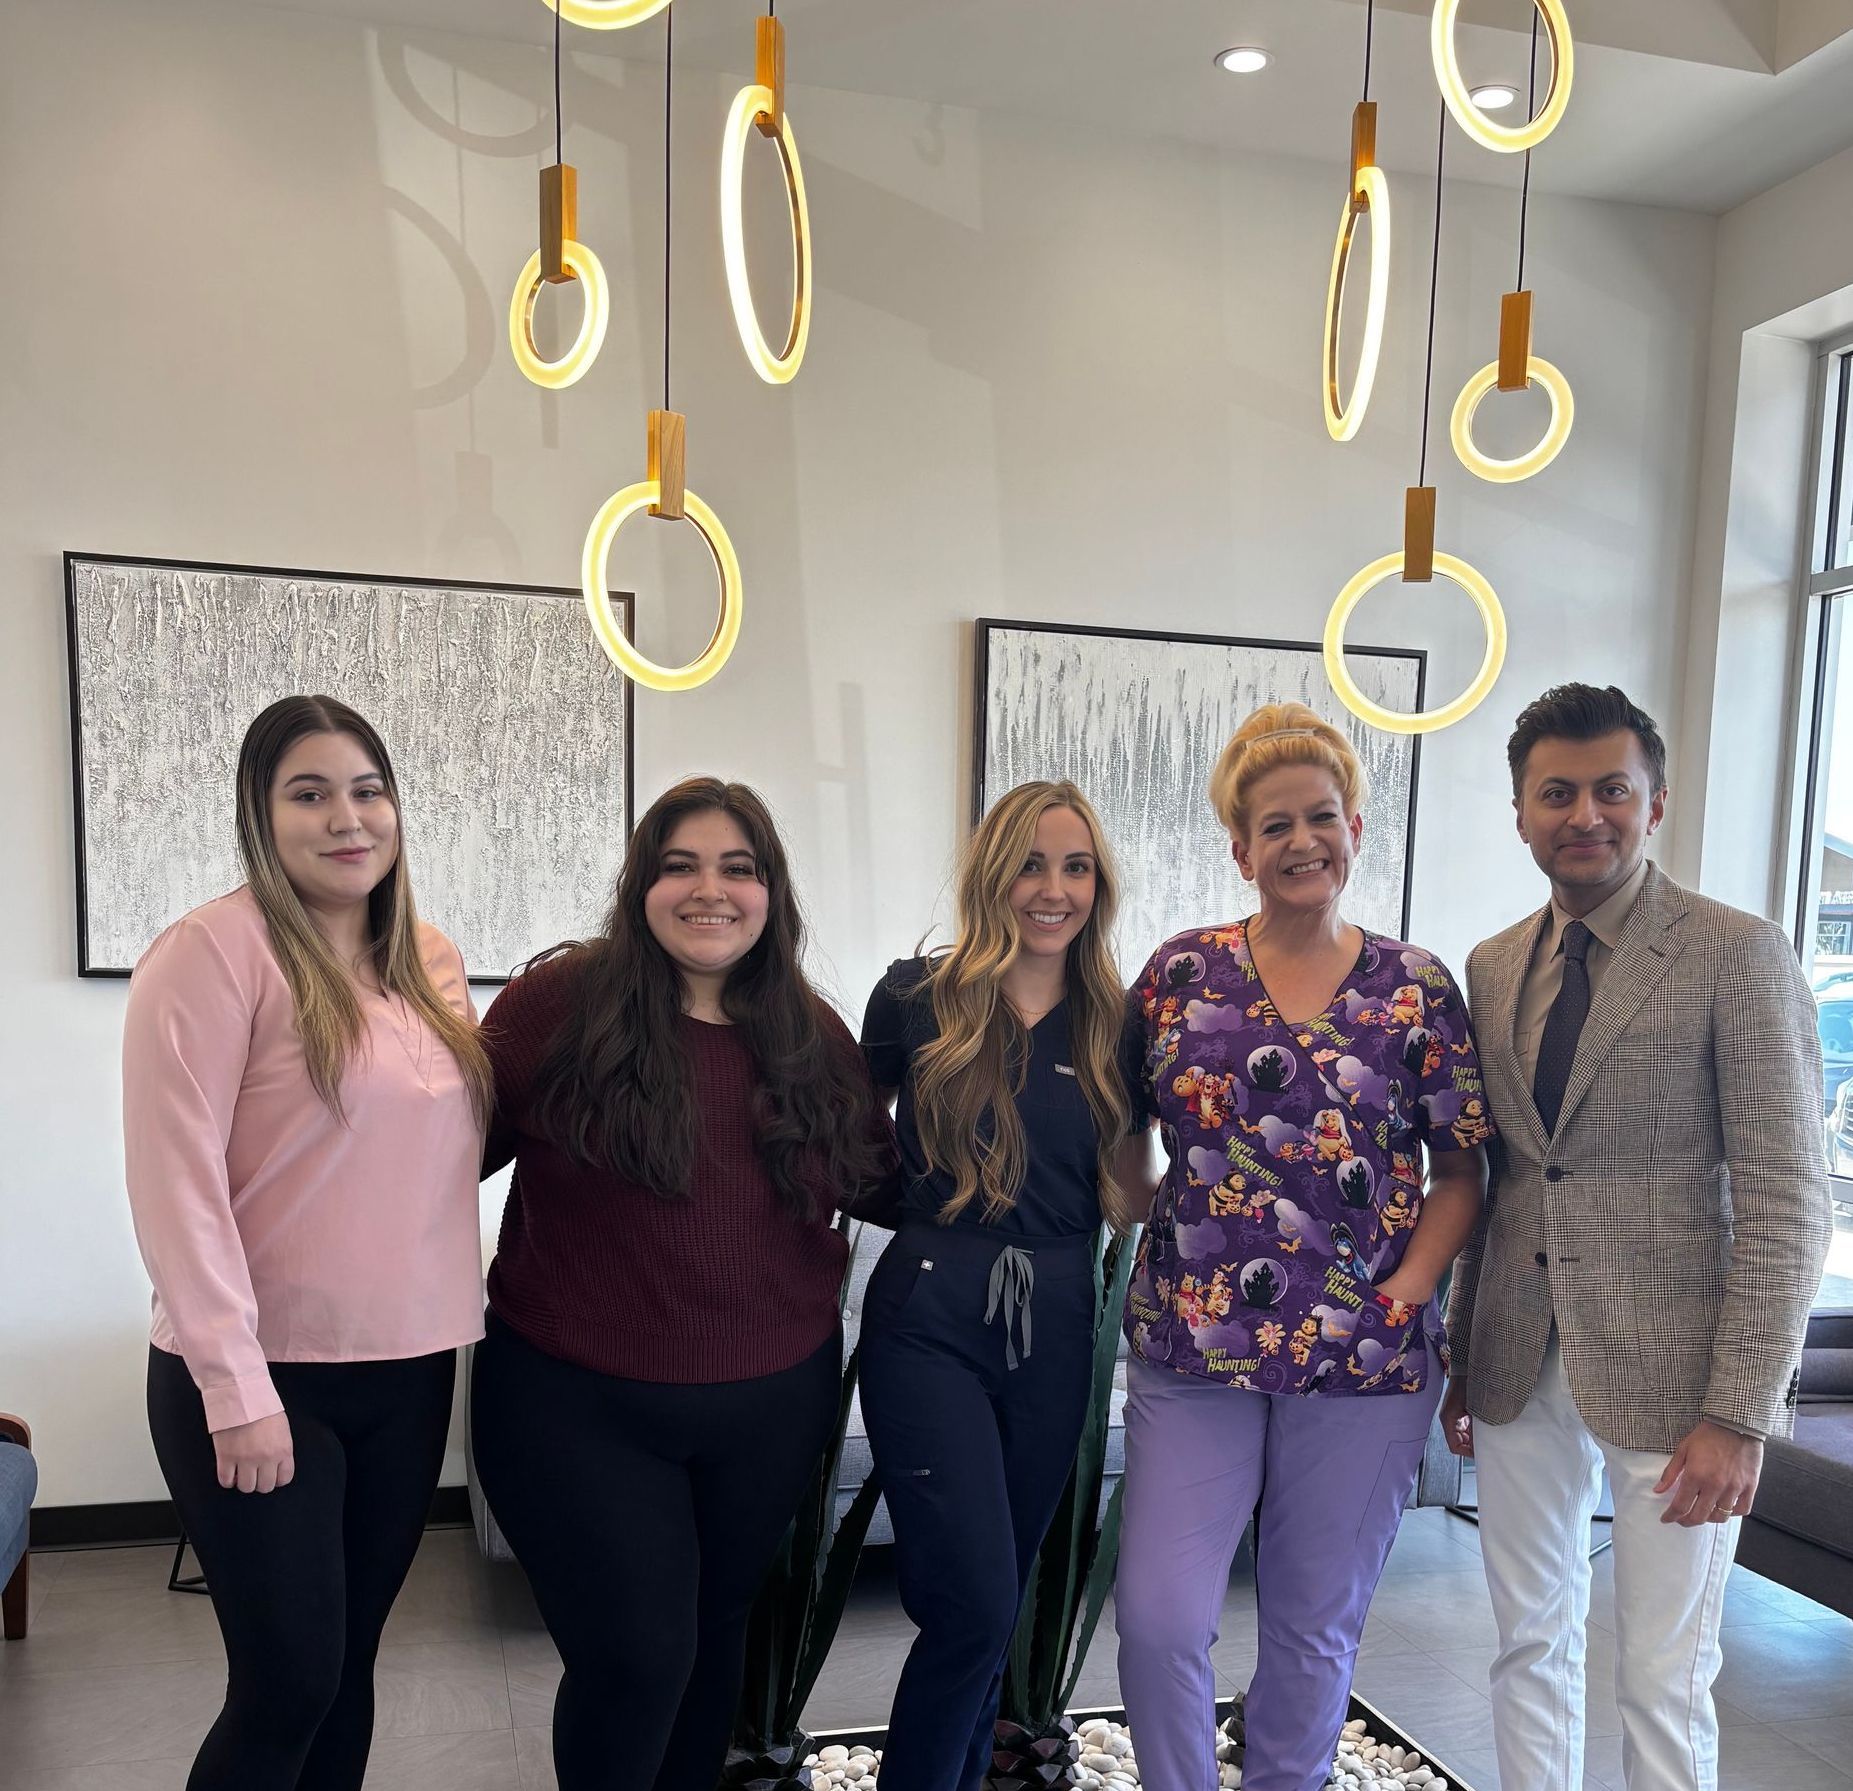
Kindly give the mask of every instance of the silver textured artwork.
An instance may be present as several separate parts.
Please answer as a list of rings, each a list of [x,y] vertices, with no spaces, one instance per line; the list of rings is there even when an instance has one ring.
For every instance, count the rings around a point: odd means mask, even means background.
[[[528,587],[406,581],[66,555],[77,835],[80,972],[125,975],[158,932],[187,910],[238,885],[233,791],[238,750],[247,725],[270,702],[292,693],[327,693],[353,706],[378,729],[395,759],[419,910],[457,943],[474,980],[499,980],[540,948],[595,926],[623,854],[631,812],[631,689],[592,640],[579,594]]]
[[[1253,912],[1256,897],[1231,860],[1228,840],[1209,805],[1206,786],[1216,759],[1239,723],[1262,703],[1297,699],[1345,729],[1363,759],[1369,777],[1364,843],[1344,905],[1349,919],[1386,937],[1406,937],[1409,852],[1419,760],[1418,741],[1369,728],[1346,710],[1329,688],[1319,647],[1306,644],[1046,626],[986,620],[977,623],[977,810],[1021,781],[1067,778],[1094,803],[1120,864],[1124,893],[1115,949],[1128,980],[1165,938],[1194,925],[1222,922]],[[1419,652],[1349,652],[1356,680],[1368,696],[1395,710],[1420,708],[1425,659]]]

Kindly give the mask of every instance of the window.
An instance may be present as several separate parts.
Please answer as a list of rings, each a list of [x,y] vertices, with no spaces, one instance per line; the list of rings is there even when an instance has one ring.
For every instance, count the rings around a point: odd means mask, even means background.
[[[1829,345],[1819,361],[1818,443],[1811,549],[1804,591],[1814,625],[1814,679],[1808,714],[1802,871],[1795,937],[1814,992],[1824,1064],[1824,1140],[1835,1202],[1836,1230],[1820,1301],[1823,1305],[1853,1305],[1853,607],[1853,339]]]

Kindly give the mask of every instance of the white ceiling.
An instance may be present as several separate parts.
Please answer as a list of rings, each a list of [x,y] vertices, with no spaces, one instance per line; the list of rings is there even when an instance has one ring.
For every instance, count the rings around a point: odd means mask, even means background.
[[[1119,129],[1227,149],[1342,160],[1363,69],[1365,0],[784,0],[790,78],[797,83],[1085,124],[1096,117]],[[1565,123],[1534,158],[1533,185],[1544,191],[1721,212],[1853,143],[1853,0],[1566,0],[1578,44],[1575,96]],[[1428,57],[1428,0],[1377,0],[1373,94],[1380,102],[1380,159],[1407,173],[1433,168],[1437,99]],[[260,3],[381,24],[544,44],[554,21],[542,0],[256,0]],[[1459,40],[1468,78],[1524,81],[1533,15],[1531,0],[1466,0]],[[676,0],[678,61],[742,70],[750,64],[754,0]],[[568,31],[571,51],[661,61],[662,17],[625,32]],[[1453,136],[1454,173],[1516,183],[1520,160],[1480,151]],[[1277,61],[1260,77],[1229,77],[1212,64],[1215,51],[1245,42],[1268,46]]]

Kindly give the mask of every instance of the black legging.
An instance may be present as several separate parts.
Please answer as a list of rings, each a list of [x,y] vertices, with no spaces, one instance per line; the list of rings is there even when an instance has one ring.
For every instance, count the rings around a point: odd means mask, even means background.
[[[295,1468],[291,1485],[264,1495],[221,1489],[202,1401],[180,1356],[150,1347],[147,1394],[149,1418],[158,1461],[206,1577],[228,1658],[227,1702],[196,1757],[187,1791],[361,1791],[372,1737],[374,1662],[384,1625],[416,1552],[441,1469],[454,1388],[455,1351],[395,1361],[271,1364],[271,1376],[290,1422]]]
[[[564,1666],[553,1719],[554,1762],[560,1791],[684,1791],[717,1783],[740,1698],[747,1615],[834,1425],[839,1394],[841,1342],[837,1336],[793,1369],[741,1382],[683,1385],[623,1380],[561,1361],[534,1348],[491,1313],[471,1378],[471,1435],[479,1479],[500,1525],[527,1574]]]

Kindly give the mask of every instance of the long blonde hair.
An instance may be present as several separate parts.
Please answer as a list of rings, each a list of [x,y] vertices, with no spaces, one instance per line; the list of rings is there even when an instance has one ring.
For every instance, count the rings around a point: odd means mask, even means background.
[[[1345,734],[1301,702],[1279,702],[1265,705],[1248,715],[1225,746],[1213,770],[1207,791],[1213,809],[1232,838],[1244,838],[1249,823],[1248,797],[1257,779],[1284,765],[1310,765],[1327,771],[1336,782],[1347,821],[1361,810],[1366,794],[1366,774],[1357,752]]]
[[[271,789],[280,761],[301,738],[320,733],[346,733],[372,756],[399,823],[398,847],[392,867],[368,896],[369,954],[382,990],[399,995],[426,1023],[457,1061],[478,1120],[485,1122],[492,1104],[492,1072],[478,1029],[440,997],[423,963],[406,854],[404,818],[391,760],[377,731],[352,708],[326,696],[290,696],[272,704],[250,724],[241,747],[237,776],[237,838],[247,884],[265,920],[271,943],[290,990],[311,1084],[335,1117],[345,1119],[339,1088],[346,1065],[362,1050],[365,1028],[352,977],[309,914],[288,877],[278,852],[270,809]]]
[[[993,1220],[1012,1209],[1026,1173],[1027,1144],[1014,1099],[1025,1083],[1029,1033],[1004,995],[1002,979],[1022,950],[1020,927],[1008,896],[1033,851],[1037,823],[1051,809],[1072,809],[1091,831],[1096,867],[1096,891],[1092,912],[1068,950],[1067,977],[1073,1068],[1098,1130],[1098,1190],[1106,1220],[1122,1234],[1144,1217],[1112,1177],[1113,1154],[1130,1129],[1130,1106],[1118,1066],[1126,999],[1109,944],[1119,895],[1118,874],[1097,815],[1077,787],[1064,781],[1020,784],[999,799],[975,829],[961,858],[956,887],[957,930],[954,943],[932,963],[929,985],[938,1036],[919,1052],[914,1103],[927,1164],[953,1175],[955,1187],[938,1218],[948,1224],[982,1193],[985,1217]],[[989,1138],[979,1134],[987,1110],[991,1117]]]

